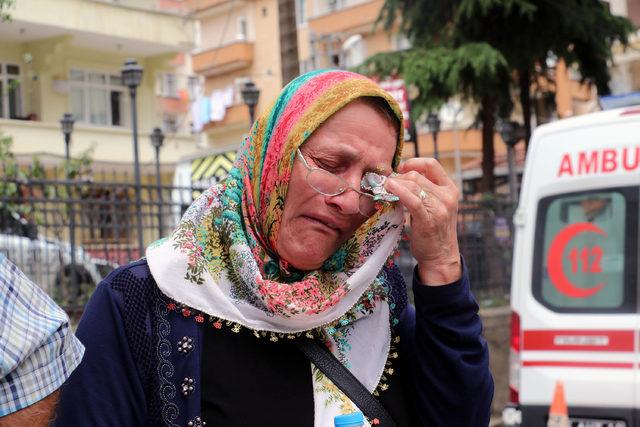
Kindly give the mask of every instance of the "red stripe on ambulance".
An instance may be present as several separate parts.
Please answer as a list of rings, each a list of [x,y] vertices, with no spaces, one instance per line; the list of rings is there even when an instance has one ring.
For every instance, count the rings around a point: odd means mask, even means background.
[[[565,367],[588,368],[598,368],[621,369],[634,369],[634,363],[628,362],[603,362],[569,361],[523,361],[523,367]]]
[[[635,348],[635,332],[631,330],[526,330],[523,336],[523,349],[533,351],[591,351],[614,352],[633,352]]]

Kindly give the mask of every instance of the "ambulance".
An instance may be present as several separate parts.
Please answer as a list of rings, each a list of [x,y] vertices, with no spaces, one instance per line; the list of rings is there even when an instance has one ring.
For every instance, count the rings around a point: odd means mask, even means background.
[[[640,426],[640,310],[639,275],[640,107],[630,107],[567,119],[538,127],[533,134],[526,161],[519,204],[514,217],[515,238],[512,275],[509,380],[510,402],[501,414],[505,426],[546,426],[556,383],[562,380],[571,427],[625,427]]]

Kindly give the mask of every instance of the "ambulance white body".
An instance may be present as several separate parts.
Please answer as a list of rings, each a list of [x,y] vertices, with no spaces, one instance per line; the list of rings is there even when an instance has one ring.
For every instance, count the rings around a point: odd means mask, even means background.
[[[640,324],[638,270],[640,171],[640,107],[629,107],[564,120],[536,128],[526,160],[519,205],[514,217],[515,239],[511,293],[512,323],[509,384],[511,402],[503,412],[504,425],[546,426],[547,416],[557,380],[563,381],[571,425],[583,427],[621,427],[640,426]]]

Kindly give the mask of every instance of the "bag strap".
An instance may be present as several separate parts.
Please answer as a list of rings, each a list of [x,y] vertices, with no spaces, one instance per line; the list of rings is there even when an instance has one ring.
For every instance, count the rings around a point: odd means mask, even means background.
[[[397,427],[396,423],[388,412],[384,407],[364,386],[329,350],[326,346],[312,339],[301,339],[295,341],[296,345],[318,369],[336,385],[363,413],[369,420],[378,419],[381,427]]]

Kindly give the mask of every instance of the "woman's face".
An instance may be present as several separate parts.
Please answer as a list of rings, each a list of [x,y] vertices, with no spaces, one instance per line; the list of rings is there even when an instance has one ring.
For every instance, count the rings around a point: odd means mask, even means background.
[[[367,218],[358,213],[359,196],[355,191],[349,190],[337,196],[325,196],[315,191],[306,181],[307,170],[300,158],[296,155],[288,188],[277,245],[278,255],[299,270],[307,271],[319,268],[354,232]],[[367,172],[375,172],[385,175],[391,174],[391,166],[396,147],[397,136],[394,128],[382,114],[364,102],[354,101],[337,112],[318,128],[300,148],[310,167],[322,168],[344,178],[351,187],[359,189],[362,176]]]

